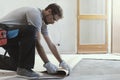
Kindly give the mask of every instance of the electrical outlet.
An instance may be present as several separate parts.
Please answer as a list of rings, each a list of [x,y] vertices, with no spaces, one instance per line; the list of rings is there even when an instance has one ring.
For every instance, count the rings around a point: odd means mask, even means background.
[[[60,46],[60,43],[57,43],[57,46]]]

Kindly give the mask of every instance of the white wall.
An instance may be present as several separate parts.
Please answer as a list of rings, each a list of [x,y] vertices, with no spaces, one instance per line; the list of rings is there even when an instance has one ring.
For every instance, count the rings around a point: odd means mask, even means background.
[[[111,15],[111,13],[112,9],[111,11],[112,7],[112,0],[108,0],[108,53],[111,53],[111,23],[112,25],[111,21],[112,23],[111,18],[112,13]]]
[[[61,45],[57,47],[61,54],[62,53],[76,53],[76,38],[77,40],[76,35],[77,22],[76,19],[77,13],[76,13],[77,8],[75,7],[77,7],[76,0],[0,0],[0,18],[7,14],[9,12],[17,8],[27,6],[34,7],[38,7],[42,9],[46,7],[49,3],[58,3],[63,9],[64,14],[64,18],[53,25],[49,25],[50,27],[48,28],[50,35],[51,36],[53,41],[56,45],[59,44]],[[42,41],[45,48],[46,52],[49,52],[49,50],[47,46],[43,40]]]

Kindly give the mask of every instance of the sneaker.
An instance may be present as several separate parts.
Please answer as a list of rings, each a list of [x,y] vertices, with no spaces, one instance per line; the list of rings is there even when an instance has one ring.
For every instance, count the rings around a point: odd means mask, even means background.
[[[28,79],[39,79],[40,77],[40,75],[35,72],[34,71],[22,68],[17,68],[17,73],[19,76],[20,77]]]
[[[50,74],[54,74],[57,73],[58,69],[56,65],[55,65],[50,62],[49,62],[45,64],[44,63],[44,67],[48,70],[46,71]]]

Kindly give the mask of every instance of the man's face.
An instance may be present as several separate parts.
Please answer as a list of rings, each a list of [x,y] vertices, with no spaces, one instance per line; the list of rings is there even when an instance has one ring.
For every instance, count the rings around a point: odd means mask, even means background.
[[[45,23],[45,24],[49,25],[47,24],[54,24],[54,22],[59,20],[61,18],[57,15],[54,15],[50,12],[52,11],[48,11],[44,16],[43,18]]]

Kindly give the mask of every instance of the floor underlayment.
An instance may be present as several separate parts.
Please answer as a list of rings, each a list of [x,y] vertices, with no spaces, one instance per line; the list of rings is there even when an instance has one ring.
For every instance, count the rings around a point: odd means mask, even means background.
[[[116,59],[99,59],[85,58],[81,60],[73,70],[73,71],[70,76],[65,78],[64,80],[120,80],[120,68],[119,70],[120,66],[120,60]]]
[[[69,64],[72,69],[74,69],[75,65],[77,65],[80,61],[81,60],[84,58],[88,58],[91,59],[89,58],[94,59],[113,59],[114,60],[115,59],[120,60],[120,55],[114,54],[63,54],[61,55],[64,60]],[[0,70],[0,80],[25,80],[27,79],[22,79],[14,78],[14,79],[10,77],[14,77],[15,74],[16,76],[15,72],[6,71],[6,72],[2,70]],[[34,71],[35,70],[36,71],[42,71],[46,69],[43,67],[43,63],[41,59],[38,57],[40,56],[36,56],[35,63]],[[89,77],[90,78],[93,77],[94,76],[90,76],[89,75],[83,79],[78,78],[79,76],[79,74],[77,78],[74,77],[70,75],[70,76],[67,77],[61,80],[90,80]],[[51,62],[58,66],[59,64],[56,59],[55,59],[53,55],[49,54],[48,53],[48,58],[49,58]],[[101,76],[95,75],[97,76],[96,79],[94,79],[92,80],[100,80],[100,79],[109,80],[107,79],[101,78],[102,77],[111,76],[109,75],[105,75]],[[112,74],[117,77],[120,76],[120,75],[116,75]],[[116,80],[114,79],[109,79],[110,80]],[[44,80],[46,80],[45,78]],[[49,80],[48,78],[47,80]],[[55,80],[54,78],[53,80]]]

